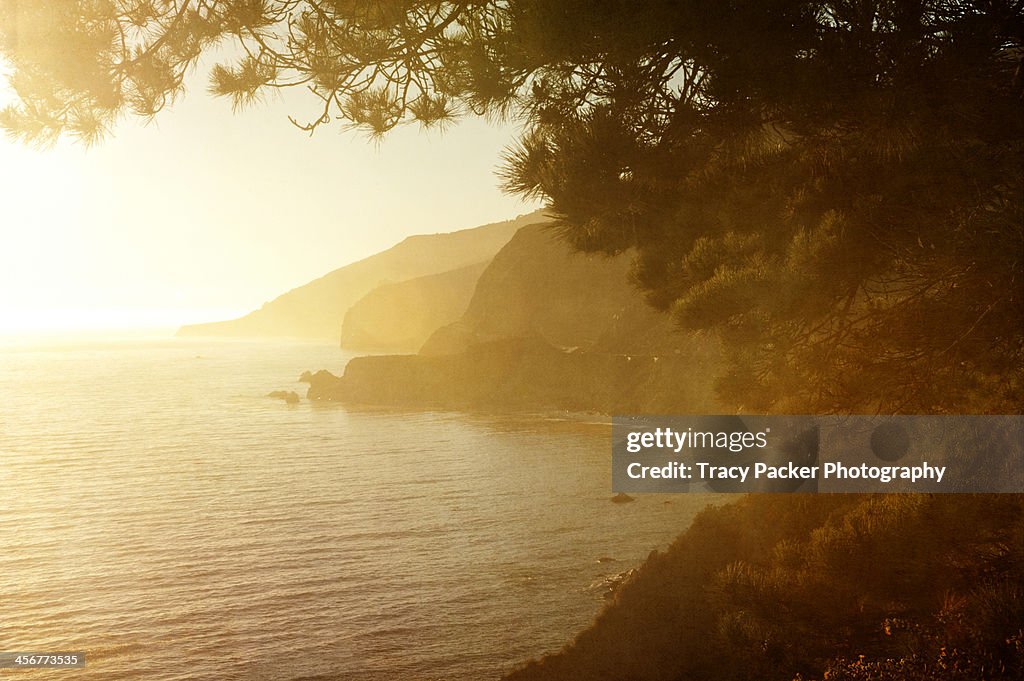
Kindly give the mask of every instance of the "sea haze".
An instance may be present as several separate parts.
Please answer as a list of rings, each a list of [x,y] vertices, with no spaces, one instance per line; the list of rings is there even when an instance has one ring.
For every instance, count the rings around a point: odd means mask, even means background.
[[[422,680],[495,678],[528,658],[558,649],[591,620],[603,604],[602,580],[636,565],[653,549],[664,548],[711,498],[696,496],[643,496],[631,504],[611,504],[609,426],[537,417],[367,411],[306,402],[294,406],[263,396],[272,389],[305,390],[293,381],[303,369],[342,369],[347,355],[333,347],[305,344],[135,340],[0,349],[0,651],[87,651],[88,667],[71,673],[75,679],[299,679]],[[49,678],[58,672],[39,669],[23,678]]]

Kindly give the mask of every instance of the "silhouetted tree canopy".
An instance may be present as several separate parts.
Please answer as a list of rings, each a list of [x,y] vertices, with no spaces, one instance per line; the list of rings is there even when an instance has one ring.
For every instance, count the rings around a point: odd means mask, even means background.
[[[791,0],[727,1],[523,0],[444,2],[417,0],[0,0],[0,51],[13,65],[11,82],[21,99],[0,120],[11,135],[41,143],[68,134],[94,142],[122,115],[154,116],[183,92],[185,75],[206,54],[226,46],[234,58],[210,70],[210,91],[240,107],[272,88],[303,88],[320,108],[311,120],[292,121],[309,131],[338,122],[381,135],[405,121],[437,126],[467,114],[506,116],[523,121],[524,133],[508,150],[502,173],[507,190],[547,201],[565,238],[578,249],[613,253],[636,249],[635,279],[652,304],[670,311],[684,329],[710,329],[724,340],[731,372],[721,381],[722,394],[745,409],[797,411],[1019,411],[1024,381],[1022,86],[1024,23],[1021,0]]]

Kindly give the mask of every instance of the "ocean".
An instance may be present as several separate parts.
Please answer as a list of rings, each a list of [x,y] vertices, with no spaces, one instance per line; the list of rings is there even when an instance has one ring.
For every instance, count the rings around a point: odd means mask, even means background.
[[[85,651],[85,670],[0,672],[30,679],[340,679],[365,681],[495,679],[529,659],[560,648],[595,617],[605,602],[605,580],[636,566],[653,550],[665,548],[713,497],[641,495],[631,504],[610,503],[610,426],[573,417],[371,410],[302,401],[295,406],[265,396],[270,390],[305,390],[296,380],[304,369],[341,371],[348,355],[334,346],[307,344],[165,339],[65,341],[0,347],[0,651]]]

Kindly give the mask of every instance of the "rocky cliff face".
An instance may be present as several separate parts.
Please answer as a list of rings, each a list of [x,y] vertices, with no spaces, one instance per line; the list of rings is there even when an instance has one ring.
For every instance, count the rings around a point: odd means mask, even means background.
[[[434,331],[461,318],[473,295],[478,279],[490,260],[442,273],[378,287],[356,302],[345,314],[341,336],[342,348],[359,351],[382,351],[398,353],[416,353]]]
[[[388,250],[338,269],[316,280],[286,293],[251,313],[238,319],[207,324],[186,326],[179,330],[179,336],[287,337],[340,340],[344,315],[353,304],[379,286],[444,272],[478,264],[491,258],[513,235],[520,227],[544,219],[539,211],[513,220],[445,234],[411,236]]]

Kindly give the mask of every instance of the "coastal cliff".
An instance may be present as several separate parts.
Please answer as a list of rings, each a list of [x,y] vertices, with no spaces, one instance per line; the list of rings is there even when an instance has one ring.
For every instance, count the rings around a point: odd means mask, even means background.
[[[628,280],[631,259],[628,253],[612,258],[572,253],[544,224],[524,226],[496,255],[480,276],[465,313],[458,321],[436,330],[417,354],[358,357],[350,360],[341,377],[325,371],[307,375],[310,399],[407,408],[552,410],[609,413],[686,413],[714,411],[713,386],[717,356],[717,341],[677,332],[668,317],[649,308]]]
[[[633,256],[628,252],[615,257],[572,252],[545,224],[524,226],[497,254],[481,276],[465,313],[459,321],[437,330],[421,349],[421,354],[455,354],[475,344],[516,337],[537,336],[559,349],[596,352],[651,354],[672,353],[680,349],[682,336],[676,332],[668,316],[657,312],[647,305],[628,280]]]

